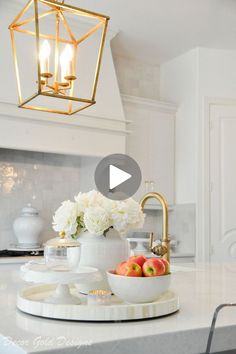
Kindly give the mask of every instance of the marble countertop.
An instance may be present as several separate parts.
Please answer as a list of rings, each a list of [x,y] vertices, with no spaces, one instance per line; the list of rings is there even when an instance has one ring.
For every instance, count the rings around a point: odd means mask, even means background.
[[[17,256],[13,257],[0,257],[0,265],[3,264],[23,264],[30,261],[34,260],[37,261],[43,258],[42,256]]]
[[[15,257],[0,257],[0,265],[3,264],[22,264],[27,262],[31,260],[38,260],[44,258],[41,256],[19,256]],[[195,255],[192,253],[174,253],[172,252],[171,256],[171,260],[172,258],[174,262],[176,260],[174,259],[183,258],[194,258]]]
[[[151,320],[121,323],[90,323],[70,322],[38,318],[22,313],[16,309],[16,293],[18,288],[26,286],[19,278],[19,265],[12,265],[0,264],[0,271],[0,354],[9,354],[41,353],[72,354],[79,353],[94,354],[100,353],[107,354],[142,354],[146,352],[158,354],[197,354],[205,352],[208,335],[214,309],[221,303],[230,302],[236,302],[236,264],[214,265],[200,265],[194,268],[189,268],[175,266],[173,274],[172,287],[180,296],[181,308],[179,312],[167,317]],[[236,348],[236,308],[224,308],[218,317],[216,333],[213,339],[212,353],[217,351],[228,350]]]

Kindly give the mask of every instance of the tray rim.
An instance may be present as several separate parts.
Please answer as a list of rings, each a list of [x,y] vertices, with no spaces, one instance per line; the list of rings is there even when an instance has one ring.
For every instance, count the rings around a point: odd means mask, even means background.
[[[39,317],[57,320],[61,320],[79,322],[118,322],[133,321],[153,319],[173,314],[179,311],[180,307],[179,297],[173,290],[169,290],[165,293],[173,294],[168,301],[163,300],[163,295],[156,301],[151,303],[135,304],[122,303],[103,306],[89,305],[84,304],[76,305],[58,305],[46,303],[42,301],[34,300],[26,298],[30,291],[36,292],[38,290],[45,293],[55,289],[55,284],[42,284],[40,285],[36,285],[24,288],[18,291],[17,298],[17,308],[22,312]],[[85,318],[86,310],[87,310],[89,317]],[[165,311],[161,310],[163,306],[167,307]],[[79,297],[85,298],[87,295],[80,295]],[[104,313],[104,317],[101,316],[102,312]],[[92,313],[98,316],[93,317]],[[70,312],[73,316],[68,315]],[[137,310],[136,312],[130,309]],[[67,311],[67,315],[65,315],[66,310]],[[146,315],[142,315],[143,312]]]

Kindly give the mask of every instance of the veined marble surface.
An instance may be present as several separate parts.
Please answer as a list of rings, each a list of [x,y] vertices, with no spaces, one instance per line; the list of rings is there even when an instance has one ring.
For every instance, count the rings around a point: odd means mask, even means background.
[[[148,352],[159,354],[197,354],[205,352],[208,335],[214,309],[221,303],[230,302],[236,302],[236,264],[214,265],[199,266],[194,269],[186,271],[184,267],[173,273],[172,289],[180,295],[181,308],[179,312],[173,315],[153,320],[122,323],[86,323],[59,321],[34,317],[20,312],[16,308],[16,293],[18,288],[26,285],[19,278],[19,265],[2,265],[0,267],[0,309],[1,313],[0,328],[0,354],[44,353],[69,354],[81,353],[92,354],[102,353],[107,354],[141,354]],[[236,308],[227,308],[222,310],[216,325],[217,329],[213,341],[212,352],[236,348]]]

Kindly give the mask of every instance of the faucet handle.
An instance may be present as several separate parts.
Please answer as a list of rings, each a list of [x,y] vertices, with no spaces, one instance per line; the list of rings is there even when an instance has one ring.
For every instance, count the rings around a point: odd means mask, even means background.
[[[152,250],[154,238],[154,234],[155,233],[151,232],[149,234],[149,247],[148,245],[150,252]]]
[[[165,255],[166,254],[168,250],[166,246],[160,244],[154,245],[156,246],[153,246],[154,238],[154,233],[152,232],[150,232],[149,237],[149,250],[154,254],[158,256],[162,256],[161,257]]]
[[[158,245],[154,246],[152,249],[151,247],[151,252],[156,255],[158,256],[162,256],[161,257],[165,255],[168,251],[167,247],[162,245]]]

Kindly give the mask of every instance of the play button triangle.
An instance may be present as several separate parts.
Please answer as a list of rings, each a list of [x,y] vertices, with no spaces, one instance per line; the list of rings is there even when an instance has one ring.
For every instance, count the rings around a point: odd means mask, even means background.
[[[111,190],[120,185],[131,178],[132,176],[132,175],[113,165],[109,165],[109,189]]]

